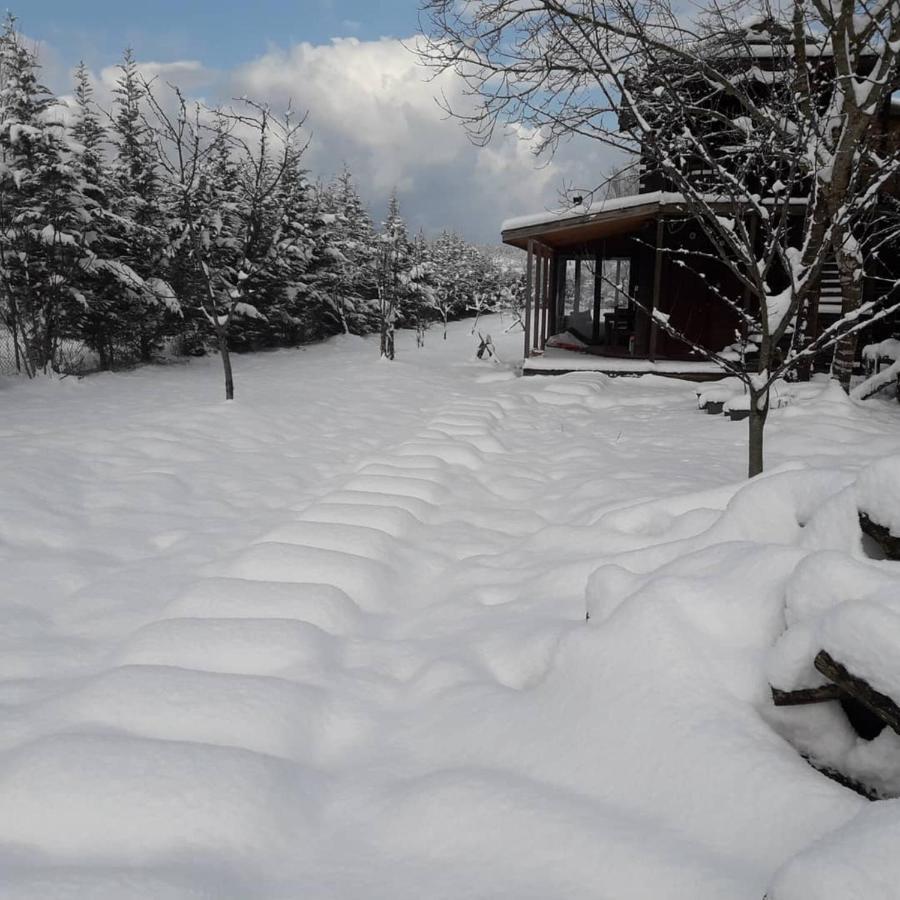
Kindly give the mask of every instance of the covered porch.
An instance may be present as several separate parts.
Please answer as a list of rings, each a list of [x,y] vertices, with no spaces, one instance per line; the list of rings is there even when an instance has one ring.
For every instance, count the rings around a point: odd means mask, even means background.
[[[686,214],[680,195],[658,193],[635,195],[584,208],[507,220],[503,225],[502,240],[527,252],[524,351],[526,374],[597,371],[613,375],[655,373],[690,378],[721,377],[722,371],[692,350],[691,342],[718,349],[734,341],[737,322],[715,295],[718,290],[740,290],[736,284],[728,284],[728,271],[711,256],[699,225]],[[689,341],[679,341],[660,328],[653,311],[665,316]],[[686,256],[692,256],[690,268],[683,265]]]

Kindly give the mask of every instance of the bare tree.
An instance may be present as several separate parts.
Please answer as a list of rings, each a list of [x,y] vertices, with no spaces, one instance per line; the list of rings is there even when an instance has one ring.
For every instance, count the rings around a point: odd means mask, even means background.
[[[173,86],[174,112],[169,112],[147,83],[146,88],[160,164],[173,195],[175,212],[170,226],[174,232],[173,248],[184,250],[199,288],[198,307],[213,331],[223,363],[226,399],[234,399],[234,383],[228,340],[230,328],[235,317],[259,318],[263,316],[251,301],[258,282],[268,276],[267,268],[275,264],[282,243],[281,216],[275,205],[278,189],[289,167],[306,148],[297,146],[297,137],[305,121],[275,116],[267,106],[243,99],[238,109],[210,111],[196,103],[189,103],[179,89]]]

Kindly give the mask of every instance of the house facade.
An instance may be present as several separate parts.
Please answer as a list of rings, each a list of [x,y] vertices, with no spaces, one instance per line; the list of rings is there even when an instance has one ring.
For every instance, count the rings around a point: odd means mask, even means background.
[[[718,352],[734,344],[740,324],[737,315],[721,297],[747,309],[755,301],[715,251],[702,226],[673,184],[641,162],[638,193],[606,201],[506,220],[502,227],[502,242],[526,251],[525,373],[554,372],[588,369],[617,373],[656,372],[693,378],[718,377],[722,371],[697,349],[704,348]],[[827,264],[800,321],[791,324],[814,338],[841,314],[841,292],[836,264]],[[884,110],[882,129],[890,139],[900,134],[900,110],[890,103]],[[885,276],[900,272],[900,260],[895,250],[885,249],[879,261]],[[874,278],[865,283],[866,300],[883,288],[888,279]],[[874,328],[873,340],[890,336],[896,322],[881,322]],[[658,322],[663,317],[685,340],[674,339]],[[802,214],[806,200],[797,196],[788,214]],[[733,214],[733,207],[722,201],[722,214]],[[816,364],[827,365],[825,356]]]

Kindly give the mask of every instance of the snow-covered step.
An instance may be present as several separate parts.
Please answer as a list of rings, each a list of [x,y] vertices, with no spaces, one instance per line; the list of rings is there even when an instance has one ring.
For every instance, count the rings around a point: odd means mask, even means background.
[[[333,667],[338,651],[337,638],[313,624],[291,619],[169,618],[152,623],[136,631],[118,652],[117,659],[121,664],[167,666],[222,673],[294,677],[313,674]]]
[[[406,511],[421,521],[429,515],[433,508],[433,504],[411,495],[393,492],[343,489],[329,493],[322,501],[331,504],[370,505],[375,506],[392,507]]]
[[[470,469],[475,470],[481,467],[484,461],[484,453],[468,444],[462,444],[448,441],[442,436],[438,438],[425,436],[402,444],[397,449],[398,465],[404,464],[406,459],[432,458],[452,466],[460,466]]]
[[[447,488],[442,484],[425,478],[409,475],[382,475],[360,474],[348,480],[342,488],[347,491],[361,491],[392,496],[398,496],[415,498],[429,504],[439,503],[447,495]]]
[[[311,582],[332,585],[344,591],[364,609],[382,610],[396,583],[396,575],[391,568],[380,562],[350,553],[288,543],[267,542],[252,545],[224,566],[223,574],[254,581]]]
[[[502,453],[507,450],[502,443],[486,428],[469,428],[464,435],[457,429],[451,430],[436,426],[430,426],[421,433],[420,437],[432,438],[439,442],[445,442],[452,445],[456,440],[460,440],[463,445],[467,444],[484,453]]]
[[[345,591],[330,584],[293,582],[261,581],[222,577],[213,577],[198,581],[164,609],[166,618],[214,618],[295,620],[312,624],[330,634],[342,635],[352,632],[359,626],[360,609]]]
[[[363,495],[362,501],[358,498],[354,501],[350,500],[334,499],[334,495],[328,495],[326,499],[315,503],[297,512],[300,519],[314,523],[331,523],[372,528],[395,537],[401,537],[421,526],[421,519],[408,510],[397,505],[388,505],[378,502],[379,495]]]
[[[322,739],[335,702],[320,687],[267,676],[211,672],[164,666],[133,665],[114,668],[57,698],[40,711],[45,717],[54,714],[54,726],[82,732],[109,731],[158,740],[191,742],[232,747],[311,764],[315,756],[317,743]]]
[[[386,559],[394,546],[394,538],[383,529],[370,527],[366,525],[343,523],[314,522],[299,520],[279,526],[255,541],[254,544],[273,542],[302,545],[328,550],[347,552],[372,559]]]
[[[323,783],[322,775],[273,757],[234,748],[197,743],[106,734],[64,734],[49,736],[25,745],[0,761],[0,842],[26,856],[52,854],[57,860],[85,866],[90,864],[136,866],[180,860],[203,859],[226,866],[239,859],[281,865],[278,860],[292,857],[313,835]]]

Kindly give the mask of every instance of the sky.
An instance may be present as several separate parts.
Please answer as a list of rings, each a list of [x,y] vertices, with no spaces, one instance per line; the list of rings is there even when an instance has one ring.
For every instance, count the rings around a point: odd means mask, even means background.
[[[123,48],[130,45],[147,73],[178,84],[193,96],[214,105],[242,95],[307,112],[310,143],[305,160],[313,176],[328,178],[348,164],[376,221],[383,216],[390,193],[395,189],[410,227],[434,234],[446,226],[479,243],[497,243],[503,218],[556,207],[563,182],[586,184],[606,167],[595,149],[566,147],[555,161],[535,160],[524,132],[501,135],[487,149],[472,146],[459,123],[448,119],[434,100],[439,90],[461,101],[461,84],[449,74],[431,83],[407,46],[418,30],[417,0],[258,0],[237,4],[211,0],[79,0],[24,0],[16,12],[22,33],[37,43],[45,83],[59,93],[67,92],[73,67],[83,58],[96,80],[98,100],[106,99],[117,75],[115,67]]]

